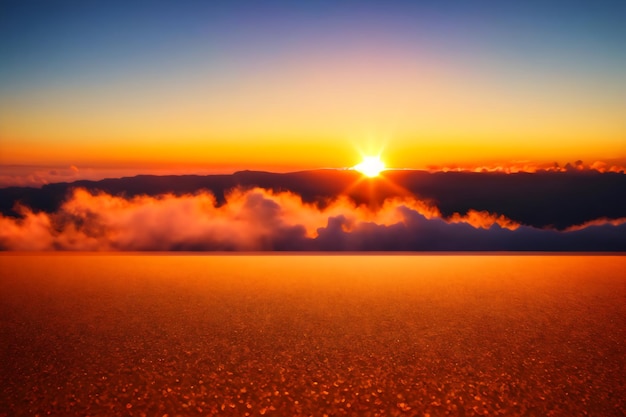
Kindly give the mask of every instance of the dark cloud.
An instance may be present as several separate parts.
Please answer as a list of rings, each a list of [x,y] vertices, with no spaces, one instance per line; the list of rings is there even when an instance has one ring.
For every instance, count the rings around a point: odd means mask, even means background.
[[[319,230],[319,236],[315,240],[315,250],[379,251],[390,250],[397,251],[621,251],[626,250],[626,219],[622,219],[619,225],[610,224],[582,226],[575,231],[543,230],[525,226],[521,226],[513,230],[494,224],[487,228],[481,228],[466,222],[451,224],[440,218],[427,219],[419,213],[406,207],[398,207],[404,217],[404,222],[391,225],[379,225],[372,223],[362,223],[348,232],[343,226],[344,219],[338,218],[330,219],[327,227]]]
[[[412,198],[391,198],[374,207],[356,204],[347,197],[338,198],[321,207],[317,204],[304,202],[298,194],[254,188],[250,190],[236,190],[227,194],[221,205],[211,193],[203,192],[195,194],[123,197],[77,189],[54,213],[34,212],[23,206],[18,208],[20,217],[0,216],[0,247],[4,250],[79,250],[168,251],[172,250],[203,251],[300,251],[483,251],[506,250],[572,251],[626,251],[626,218],[615,220],[601,219],[564,231],[538,229],[521,225],[503,216],[486,212],[472,211],[465,215],[457,214],[446,218],[433,204]]]
[[[341,198],[347,198],[356,205],[367,205],[374,209],[393,199],[412,199],[437,207],[443,217],[451,221],[457,216],[468,216],[477,213],[490,213],[501,217],[498,224],[503,225],[505,220],[517,224],[541,228],[564,230],[598,219],[618,219],[626,216],[626,174],[573,169],[567,172],[508,173],[494,172],[456,172],[388,171],[380,178],[366,179],[356,172],[348,170],[320,170],[281,174],[246,171],[228,175],[190,176],[142,176],[94,181],[49,184],[39,188],[23,188],[15,187],[0,189],[0,212],[6,216],[22,216],[14,208],[18,202],[36,212],[57,213],[74,188],[82,188],[94,193],[100,191],[116,196],[131,198],[142,195],[153,196],[168,194],[179,196],[206,191],[214,195],[218,205],[226,204],[226,195],[234,189],[262,188],[276,193],[286,191],[296,194],[305,202],[322,208]]]

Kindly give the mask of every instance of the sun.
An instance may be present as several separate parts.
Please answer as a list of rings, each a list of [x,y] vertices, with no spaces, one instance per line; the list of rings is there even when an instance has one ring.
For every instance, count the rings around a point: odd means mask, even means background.
[[[381,171],[385,170],[385,164],[381,160],[379,156],[364,156],[362,162],[352,168],[360,172],[364,175],[368,177],[375,177],[379,175]]]

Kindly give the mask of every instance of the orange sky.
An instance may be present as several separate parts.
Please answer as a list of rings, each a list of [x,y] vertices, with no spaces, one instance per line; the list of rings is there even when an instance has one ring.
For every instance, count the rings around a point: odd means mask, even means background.
[[[502,164],[524,161],[539,163],[609,160],[626,161],[626,92],[623,80],[623,55],[612,53],[613,43],[604,38],[605,15],[587,32],[575,32],[577,20],[565,21],[559,29],[531,19],[527,21],[507,9],[498,19],[516,17],[518,26],[495,25],[486,29],[470,15],[442,14],[420,26],[403,17],[420,18],[424,10],[389,10],[353,10],[347,16],[323,12],[316,21],[306,9],[291,15],[285,11],[242,17],[234,12],[211,25],[197,16],[214,16],[204,10],[178,16],[181,27],[138,27],[111,11],[95,29],[83,27],[82,15],[67,15],[57,22],[43,14],[39,18],[48,30],[48,38],[9,25],[2,48],[8,52],[5,67],[0,67],[0,166],[16,165],[133,168],[142,173],[167,168],[229,172],[240,169],[293,170],[326,167],[351,167],[359,162],[361,154],[381,154],[388,167],[417,169],[432,166]],[[124,40],[110,41],[118,31],[124,34]],[[178,11],[158,11],[160,19]],[[186,36],[195,24],[199,32]]]
[[[357,56],[319,64],[312,58],[273,75],[250,73],[225,85],[216,93],[212,86],[195,79],[184,81],[174,91],[155,80],[144,80],[144,85],[125,87],[135,79],[108,84],[47,91],[35,91],[20,97],[4,97],[0,102],[0,122],[2,138],[1,164],[162,166],[170,164],[213,167],[217,169],[252,168],[284,169],[352,166],[358,162],[360,153],[380,153],[389,167],[421,168],[431,165],[461,164],[529,160],[540,162],[594,161],[626,156],[626,106],[610,93],[580,88],[570,89],[555,76],[533,91],[525,91],[526,86],[499,85],[478,75],[471,76],[445,68],[438,69],[392,56],[387,66],[363,68],[365,59]]]

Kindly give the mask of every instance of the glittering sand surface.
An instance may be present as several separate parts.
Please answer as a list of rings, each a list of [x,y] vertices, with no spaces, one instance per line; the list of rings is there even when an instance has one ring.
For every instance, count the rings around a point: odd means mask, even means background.
[[[165,416],[238,415],[469,416],[480,415],[567,416],[617,416],[626,414],[626,256],[283,256],[21,255],[1,254],[0,259],[0,415],[101,415]]]

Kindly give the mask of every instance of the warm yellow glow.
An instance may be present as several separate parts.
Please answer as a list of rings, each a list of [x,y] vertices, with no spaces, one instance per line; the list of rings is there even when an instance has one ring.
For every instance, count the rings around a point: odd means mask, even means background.
[[[385,169],[385,164],[381,160],[379,156],[365,156],[360,164],[358,164],[352,168],[356,170],[368,177],[375,177],[379,175],[381,171]]]
[[[518,161],[531,161],[549,164],[582,160],[586,163],[626,157],[625,101],[610,80],[563,77],[560,71],[540,72],[537,78],[518,68],[510,74],[505,71],[495,79],[480,66],[471,70],[425,48],[416,54],[406,53],[405,48],[373,48],[367,41],[355,48],[334,47],[305,48],[307,53],[263,58],[269,65],[248,65],[240,71],[212,72],[214,66],[171,67],[135,72],[115,71],[100,82],[19,84],[0,94],[0,165],[62,165],[148,168],[160,166],[202,167],[227,172],[246,169],[283,171],[354,166],[355,148],[367,155],[378,155],[383,148],[386,164],[395,167],[422,169],[431,166],[478,166]]]

